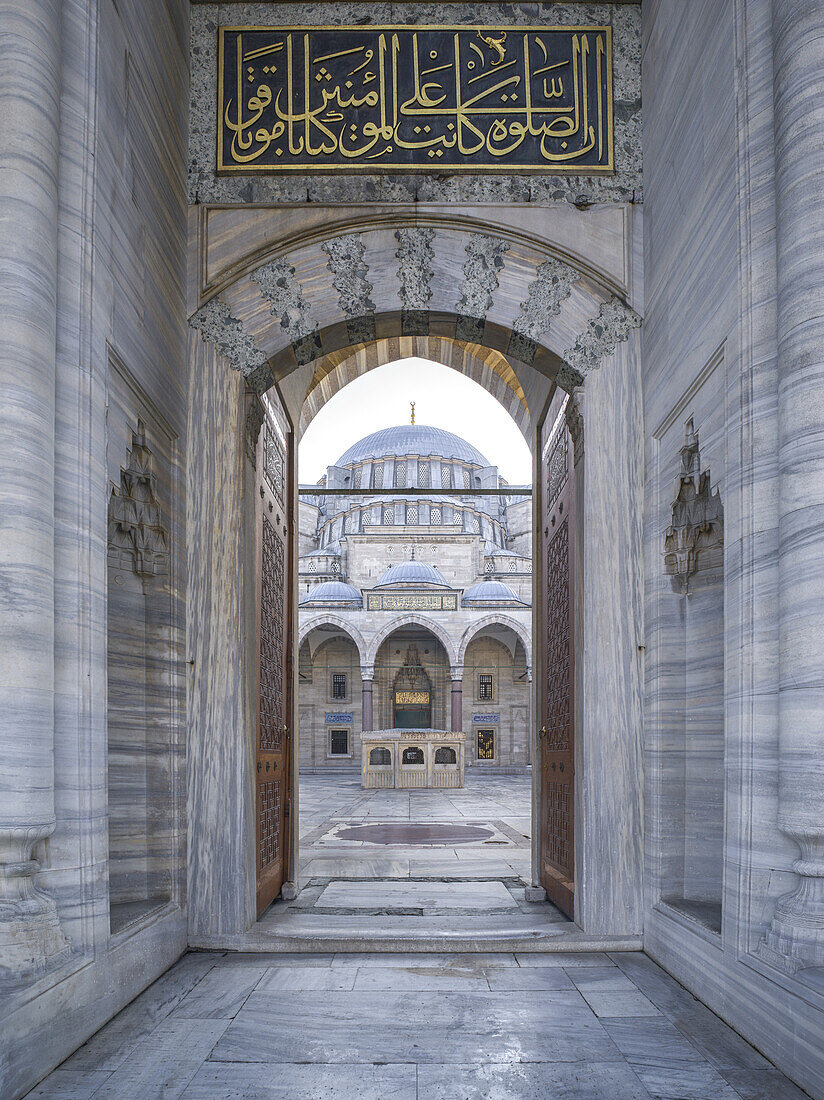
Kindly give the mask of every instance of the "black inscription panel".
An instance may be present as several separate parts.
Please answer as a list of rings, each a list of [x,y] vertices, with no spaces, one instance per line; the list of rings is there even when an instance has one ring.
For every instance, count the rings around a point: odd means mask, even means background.
[[[367,27],[319,28],[225,27],[219,29],[218,171],[250,172],[387,170],[597,172],[613,171],[611,30],[608,26],[523,28],[507,27]]]

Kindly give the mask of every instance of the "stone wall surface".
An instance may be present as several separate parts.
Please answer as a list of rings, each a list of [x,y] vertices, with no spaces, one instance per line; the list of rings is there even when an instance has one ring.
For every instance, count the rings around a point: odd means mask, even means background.
[[[822,962],[821,861],[821,764],[820,717],[820,631],[814,643],[808,619],[820,598],[820,553],[808,551],[820,503],[820,382],[820,289],[802,252],[820,238],[821,139],[821,7],[763,0],[703,0],[688,5],[665,0],[644,6],[645,198],[643,377],[646,448],[645,558],[646,568],[645,833],[646,863],[645,950],[814,1096],[824,1095],[824,998],[814,976]],[[678,589],[663,556],[681,472],[680,449],[691,425],[699,437],[702,468],[723,506],[723,611],[700,614],[702,568],[681,573],[691,586]],[[778,355],[776,227],[793,243],[785,271],[786,361]],[[805,139],[780,144],[774,87],[789,135],[803,115]],[[775,163],[786,175],[783,204],[776,208]],[[723,677],[724,710],[708,706]],[[779,787],[779,775],[794,775],[791,797]],[[707,800],[700,824],[694,816],[701,799]],[[792,40],[777,69],[775,55]],[[796,408],[781,426],[778,412]],[[779,587],[779,561],[789,566]],[[815,301],[804,296],[816,284]]]
[[[136,2],[48,0],[58,48],[47,64],[36,57],[51,41],[38,4],[3,5],[4,40],[10,47],[18,29],[4,18],[12,6],[27,10],[34,34],[28,46],[26,75],[13,94],[37,87],[40,102],[47,103],[46,76],[59,87],[48,125],[56,133],[53,227],[57,250],[51,256],[31,232],[21,211],[3,222],[0,235],[17,249],[25,242],[36,250],[38,264],[52,265],[53,304],[51,401],[53,434],[48,463],[17,464],[31,478],[49,478],[50,513],[42,529],[54,546],[40,572],[54,610],[53,683],[40,677],[42,695],[53,715],[54,781],[32,783],[30,790],[53,788],[53,833],[39,854],[38,887],[54,900],[68,952],[54,952],[34,981],[6,982],[0,995],[0,1096],[18,1098],[166,969],[186,948],[182,676],[185,499],[180,458],[185,452],[188,395],[185,326],[186,214],[185,189],[188,5],[181,0],[146,5]],[[161,579],[167,644],[153,674],[169,714],[156,727],[164,746],[164,818],[159,848],[164,900],[112,936],[107,891],[106,589],[109,498],[140,417],[156,418],[160,409],[165,432],[161,498],[162,523],[172,540],[168,568]],[[37,158],[31,155],[44,131],[30,118],[25,133],[9,131],[3,150],[25,167],[19,198],[42,208]],[[37,439],[30,431],[15,437],[22,456]],[[25,120],[16,102],[4,101],[3,117]],[[51,752],[34,752],[32,758],[50,764]],[[26,360],[17,355],[17,372],[22,381]],[[114,383],[112,363],[118,363],[120,382]],[[4,54],[3,72],[13,75]]]
[[[539,203],[561,201],[579,204],[642,201],[640,49],[640,4],[408,3],[258,3],[198,4],[192,8],[192,68],[189,169],[189,200],[194,203],[358,203],[362,202]],[[363,25],[466,24],[513,26],[599,24],[613,26],[616,173],[608,175],[484,174],[437,175],[428,173],[300,175],[227,177],[216,175],[217,30],[219,26]]]

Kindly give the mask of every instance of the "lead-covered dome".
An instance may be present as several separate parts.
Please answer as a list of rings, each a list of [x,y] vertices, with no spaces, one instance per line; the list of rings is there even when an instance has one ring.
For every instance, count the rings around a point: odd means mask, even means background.
[[[376,588],[386,587],[400,584],[420,586],[433,586],[449,588],[449,584],[441,573],[435,566],[419,561],[412,560],[396,564],[386,570],[377,583]]]
[[[301,606],[310,606],[316,604],[327,605],[331,604],[362,608],[362,596],[356,588],[342,581],[326,581],[313,586],[309,591],[299,602]]]
[[[527,602],[517,596],[510,586],[500,581],[486,578],[466,589],[462,598],[462,605],[467,607],[508,605],[513,604],[523,605]]]
[[[343,468],[369,459],[410,455],[427,456],[461,460],[469,464],[485,467],[490,465],[487,459],[473,446],[458,436],[445,430],[427,425],[410,424],[386,428],[372,434],[354,444],[341,456],[336,465]]]

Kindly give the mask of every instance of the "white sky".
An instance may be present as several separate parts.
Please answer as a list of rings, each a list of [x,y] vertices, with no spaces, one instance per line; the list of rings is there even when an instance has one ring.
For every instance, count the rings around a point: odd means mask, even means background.
[[[321,409],[307,429],[299,448],[299,482],[314,484],[351,444],[379,429],[410,422],[410,402],[415,401],[416,423],[439,427],[460,436],[476,447],[511,484],[531,484],[532,462],[528,445],[515,422],[494,397],[481,386],[454,369],[424,359],[410,358],[376,368],[348,384]]]

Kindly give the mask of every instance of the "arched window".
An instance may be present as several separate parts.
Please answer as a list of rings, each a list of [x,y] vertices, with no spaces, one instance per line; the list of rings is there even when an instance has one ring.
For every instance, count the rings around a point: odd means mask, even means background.
[[[441,466],[441,486],[444,488],[451,488],[452,481],[451,472],[451,468],[448,466]]]
[[[370,765],[378,765],[383,766],[392,764],[390,749],[383,747],[376,747],[371,749],[369,757],[369,761]]]
[[[394,522],[394,506],[383,507],[382,514],[382,521],[383,525],[392,525]]]
[[[440,506],[433,506],[430,511],[430,525],[440,525],[442,522],[442,510]]]
[[[372,477],[372,487],[378,489],[383,488],[384,467],[382,462],[373,464]]]
[[[430,468],[428,463],[418,461],[417,480],[417,484],[419,488],[430,488]]]
[[[450,747],[441,747],[436,750],[434,763],[437,765],[448,765],[457,763],[456,751]]]
[[[402,764],[407,765],[423,765],[425,761],[424,758],[424,753],[422,749],[418,747],[411,747],[403,749]]]
[[[471,487],[471,473],[468,467],[464,467],[462,470],[463,488],[468,489]]]
[[[407,525],[418,525],[418,505],[412,505],[406,507],[406,521]]]
[[[406,482],[407,468],[405,462],[398,462],[395,466],[395,488],[403,488],[407,487]]]

